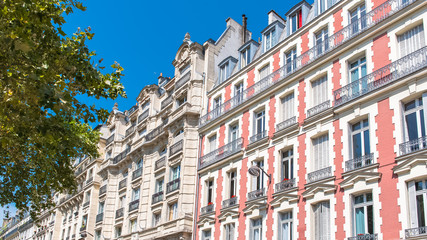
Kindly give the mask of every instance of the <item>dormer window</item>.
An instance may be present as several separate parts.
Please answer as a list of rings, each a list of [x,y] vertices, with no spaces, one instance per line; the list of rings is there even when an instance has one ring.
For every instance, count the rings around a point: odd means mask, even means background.
[[[328,6],[328,0],[317,0],[318,12],[319,15],[328,9],[331,6]],[[331,5],[330,3],[329,5]]]
[[[280,36],[285,26],[283,22],[280,21],[282,20],[276,20],[267,26],[261,33],[263,36],[263,48],[264,52],[266,52],[277,44]]]
[[[266,51],[273,47],[276,43],[276,32],[275,28],[272,28],[271,30],[264,34],[265,42],[265,51]]]
[[[217,85],[225,81],[230,76],[232,71],[234,67],[237,62],[237,59],[236,59],[231,56],[230,56],[225,59],[218,65],[219,69],[219,76]]]
[[[227,61],[226,63],[221,66],[220,65],[219,77],[219,81],[221,82],[225,81],[228,77],[229,68],[229,64]]]
[[[242,68],[249,64],[251,60],[250,50],[250,46],[248,46],[248,47],[242,50],[241,53],[241,68]]]
[[[298,30],[298,29],[302,27],[302,10],[300,9],[295,12],[295,13],[290,16],[290,20],[291,34]]]

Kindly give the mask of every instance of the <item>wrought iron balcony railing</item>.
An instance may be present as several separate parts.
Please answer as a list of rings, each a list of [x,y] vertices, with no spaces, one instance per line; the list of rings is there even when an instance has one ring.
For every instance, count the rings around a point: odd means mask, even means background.
[[[126,158],[126,156],[130,153],[131,149],[131,147],[129,147],[127,148],[119,154],[112,159],[112,163],[115,164],[119,163],[121,161]]]
[[[330,108],[330,100],[328,100],[324,102],[307,110],[307,118],[316,115],[325,111]]]
[[[167,183],[166,188],[166,193],[169,193],[174,191],[178,189],[179,189],[180,185],[180,178],[176,178],[178,179],[175,179]]]
[[[200,158],[200,166],[199,168],[201,169],[217,162],[241,150],[243,145],[242,146],[243,138],[239,138],[235,140],[211,152],[201,157]]]
[[[422,227],[407,229],[405,229],[405,237],[407,238],[411,237],[415,237],[425,235],[427,235],[427,226],[422,226]]]
[[[88,207],[90,205],[90,201],[88,201],[83,204],[83,208]]]
[[[103,221],[103,213],[100,213],[96,215],[96,223]]]
[[[332,168],[331,166],[309,173],[308,174],[308,181],[306,182],[310,183],[327,178],[332,176]]]
[[[265,188],[260,188],[262,189],[255,190],[251,192],[250,191],[247,195],[247,201],[249,201],[265,196]]]
[[[99,191],[99,194],[100,196],[106,193],[107,189],[107,185],[105,185],[101,187]]]
[[[386,66],[367,75],[356,81],[354,81],[347,85],[335,91],[334,92],[334,107],[340,106],[361,96],[365,95],[390,83],[426,67],[427,65],[427,47],[424,47],[399,59]]]
[[[222,208],[226,208],[237,205],[238,203],[238,197],[236,196],[229,199],[225,200],[222,201]]]
[[[133,106],[128,110],[128,114],[130,115],[138,109],[138,107],[139,106],[135,105]]]
[[[173,100],[173,96],[171,95],[169,95],[166,99],[161,102],[161,109],[163,109],[169,105],[170,104],[171,104]]]
[[[86,229],[86,225],[84,225],[80,228],[80,232],[87,230]]]
[[[125,133],[125,137],[127,137],[135,131],[135,125],[133,125],[131,126],[127,129]]]
[[[116,220],[118,218],[120,218],[124,216],[124,208],[123,207],[121,208],[117,210],[116,211],[115,216]]]
[[[119,182],[118,190],[120,190],[127,186],[127,178],[125,178]]]
[[[115,134],[111,135],[108,139],[107,138],[106,145],[108,145],[114,141]]]
[[[163,124],[159,125],[159,126],[155,128],[145,136],[145,140],[147,141],[151,141],[152,140],[162,133],[163,133],[163,130],[164,124]]]
[[[133,211],[137,209],[138,209],[139,203],[139,199],[138,199],[136,200],[135,200],[129,203],[129,212]]]
[[[378,234],[361,234],[353,237],[349,237],[348,240],[378,240]]]
[[[142,176],[142,167],[139,168],[133,171],[132,176],[132,180],[134,180]]]
[[[357,21],[348,25],[331,36],[320,44],[314,46],[310,49],[299,56],[295,59],[246,89],[241,93],[230,99],[200,118],[199,125],[201,127],[222,115],[261,93],[278,82],[313,62],[320,57],[337,48],[352,39],[356,36],[381,22],[400,10],[418,0],[409,0],[405,1],[399,0],[389,0],[367,13]]]
[[[405,142],[399,145],[400,153],[400,155],[403,155],[418,151],[427,148],[427,136],[423,136],[423,137]]]
[[[152,195],[152,204],[158,203],[159,202],[163,200],[164,192],[162,191],[160,191]]]
[[[86,186],[92,183],[93,181],[93,177],[89,177],[86,182]]]
[[[155,171],[163,167],[165,167],[166,163],[166,158],[165,156],[161,158],[155,162]]]
[[[374,155],[375,154],[371,153],[351,160],[345,162],[345,170],[346,172],[361,168],[367,166],[372,165],[374,162]]]
[[[275,185],[275,193],[281,192],[295,187],[296,185],[296,180],[294,177],[293,179],[285,180],[276,184]]]
[[[214,204],[210,204],[206,206],[201,208],[201,214],[206,214],[215,212],[214,211]]]
[[[296,120],[296,116],[293,117],[288,119],[276,125],[276,132],[280,131],[284,129],[288,128],[293,125],[297,123]]]
[[[267,137],[267,130],[265,130],[261,132],[254,135],[250,137],[250,143],[254,143],[263,139]]]
[[[183,150],[183,140],[181,140],[177,142],[171,146],[170,145],[169,152],[170,156],[171,156]]]
[[[138,116],[138,124],[140,123],[148,117],[149,113],[149,109],[145,110],[144,112]]]
[[[191,76],[191,72],[189,72],[187,73],[178,80],[175,85],[175,89],[179,89],[182,86],[187,82],[190,80]]]

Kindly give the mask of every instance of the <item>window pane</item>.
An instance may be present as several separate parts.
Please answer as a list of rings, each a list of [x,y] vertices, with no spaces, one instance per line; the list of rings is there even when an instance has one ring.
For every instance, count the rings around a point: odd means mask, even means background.
[[[418,227],[426,226],[425,218],[424,207],[424,200],[423,195],[417,195],[416,199],[417,201],[417,209],[418,223]]]
[[[370,153],[371,153],[370,148],[369,134],[369,130],[365,130],[364,133],[364,147],[365,151],[364,154],[367,155]]]
[[[417,123],[416,114],[415,112],[407,115],[406,116],[406,121],[408,133],[409,140],[413,140],[418,138],[418,134]]]
[[[365,234],[365,221],[364,223],[365,217],[364,208],[362,207],[358,208],[357,207],[355,211],[356,217],[356,235],[361,234]]]
[[[353,157],[356,158],[360,157],[362,156],[361,139],[361,134],[359,133],[354,135],[353,136]]]
[[[373,234],[374,232],[374,228],[373,211],[373,207],[374,206],[370,205],[368,206],[367,207],[367,220],[368,232],[369,234]]]

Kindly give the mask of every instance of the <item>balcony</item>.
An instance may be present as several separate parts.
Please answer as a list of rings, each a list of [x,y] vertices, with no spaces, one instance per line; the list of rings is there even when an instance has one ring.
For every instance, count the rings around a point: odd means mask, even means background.
[[[103,221],[103,213],[100,213],[96,215],[96,223]]]
[[[183,150],[183,140],[181,140],[172,145],[169,149],[169,153],[170,155],[168,156],[171,156]]]
[[[261,189],[256,190],[248,193],[247,197],[247,201],[249,201],[257,199],[265,196],[265,188],[261,188]]]
[[[378,234],[360,234],[358,235],[353,237],[349,237],[348,240],[378,240]]]
[[[164,193],[162,192],[164,191],[160,191],[152,195],[152,204],[158,203],[159,202],[163,200]]]
[[[275,193],[282,192],[290,189],[296,187],[296,179],[294,178],[292,179],[285,180],[279,183],[275,184]]]
[[[130,115],[138,109],[138,106],[136,105],[132,106],[128,111],[128,115]]]
[[[147,109],[147,110],[143,112],[143,113],[138,116],[138,124],[140,123],[148,117],[149,113],[149,109]]]
[[[85,226],[83,222],[83,226],[80,228],[80,232],[82,232],[86,230],[86,224]]]
[[[87,178],[89,179],[87,180],[85,185],[87,186],[93,182],[93,177],[89,177],[91,178]]]
[[[405,229],[405,237],[407,238],[423,236],[427,236],[427,226],[422,226],[422,227],[407,229]]]
[[[276,132],[278,132],[287,128],[288,128],[293,125],[297,123],[296,120],[296,116],[293,117],[288,119],[276,125]]]
[[[108,139],[107,138],[106,145],[108,145],[114,141],[115,134],[111,135]]]
[[[119,154],[113,158],[112,162],[114,163],[112,164],[117,164],[125,158],[126,158],[126,156],[130,153],[131,149],[131,147],[129,147],[127,148]]]
[[[169,95],[166,99],[161,102],[161,110],[162,110],[172,103],[173,99],[173,96],[171,95]]]
[[[142,167],[139,168],[134,171],[133,170],[132,176],[132,180],[134,180],[142,176]]]
[[[130,126],[127,130],[126,128],[125,137],[127,137],[135,131],[135,125]]]
[[[234,196],[236,197],[229,198],[231,199],[223,200],[222,203],[222,208],[226,208],[234,206],[238,204],[238,197]]]
[[[137,209],[138,209],[139,205],[139,199],[138,199],[136,200],[135,200],[129,203],[129,212],[133,211]]]
[[[314,116],[323,112],[330,108],[330,100],[329,100],[307,110],[307,118]]]
[[[152,140],[162,133],[163,133],[163,130],[164,124],[161,124],[161,125],[157,127],[150,132],[145,136],[145,140],[147,141],[151,141]]]
[[[88,201],[83,204],[83,208],[85,208],[89,206],[90,205],[90,201]]]
[[[161,168],[165,167],[166,159],[165,155],[164,157],[161,158],[155,162],[155,169],[154,169],[155,171]]]
[[[267,137],[267,130],[265,130],[261,132],[254,135],[250,137],[250,143],[254,143],[263,139]]]
[[[123,207],[121,208],[117,210],[116,211],[115,216],[116,220],[118,218],[120,218],[124,216],[124,208]]]
[[[316,45],[293,60],[277,70],[246,89],[240,94],[230,99],[200,118],[199,123],[199,128],[214,120],[254,97],[259,95],[272,86],[298,71],[309,64],[315,62],[315,60],[334,50],[343,45],[361,33],[376,25],[417,0],[409,0],[404,2],[401,0],[389,0],[372,10],[355,22],[348,25],[328,38],[328,40],[323,42],[319,45]]]
[[[427,66],[427,47],[424,47],[399,59],[384,67],[374,72],[335,91],[334,92],[334,107],[337,107],[376,90],[388,84],[424,68]]]
[[[372,165],[374,162],[374,155],[375,154],[371,153],[351,160],[345,162],[345,170],[346,172],[354,170],[365,167],[366,166]]]
[[[214,204],[210,204],[206,206],[201,208],[201,215],[206,214],[213,213],[214,211]]]
[[[118,190],[120,190],[126,187],[127,185],[127,178],[125,178],[119,182]]]
[[[105,194],[107,190],[107,185],[105,185],[101,187],[99,191],[99,196],[101,196]]]
[[[182,86],[187,82],[190,80],[191,76],[191,72],[189,72],[187,73],[178,80],[175,84],[175,89],[179,89]]]
[[[239,138],[205,155],[201,157],[200,158],[200,164],[199,169],[201,169],[213,164],[227,157],[232,155],[237,152],[241,151],[242,147],[243,138]]]
[[[403,155],[415,152],[427,148],[427,136],[423,136],[423,137],[413,140],[408,141],[403,143],[399,145],[400,153],[400,155]]]
[[[331,166],[309,173],[308,174],[308,179],[307,183],[310,183],[324,179],[332,176],[332,168]]]
[[[176,178],[178,179],[175,179],[167,183],[166,188],[166,192],[167,194],[176,190],[179,189],[180,185],[180,178]]]

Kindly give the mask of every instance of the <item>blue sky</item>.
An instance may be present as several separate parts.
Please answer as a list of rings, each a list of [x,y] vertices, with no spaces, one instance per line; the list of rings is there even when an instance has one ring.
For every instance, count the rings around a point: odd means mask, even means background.
[[[164,76],[173,77],[174,69],[171,64],[186,32],[190,33],[192,41],[202,44],[210,38],[217,40],[226,27],[225,21],[229,16],[241,24],[243,13],[248,19],[248,28],[253,34],[253,39],[257,41],[261,31],[267,26],[268,20],[267,14],[270,10],[274,10],[283,17],[286,12],[299,1],[294,0],[288,1],[271,0],[267,1],[226,1],[222,0],[210,1],[160,1],[126,0],[117,1],[109,0],[89,0],[82,3],[88,8],[84,12],[77,10],[66,18],[67,22],[63,27],[66,34],[72,34],[79,27],[83,29],[90,26],[96,36],[88,44],[90,49],[96,51],[99,57],[104,59],[103,64],[107,67],[116,61],[124,67],[124,75],[122,82],[127,93],[128,99],[104,100],[84,99],[88,104],[94,103],[98,106],[111,110],[116,101],[119,105],[119,109],[123,110],[128,109],[136,103],[136,98],[140,91],[145,85],[157,83],[157,78],[162,71]],[[0,212],[0,219],[3,219],[3,207]],[[9,208],[14,213],[14,206]]]

